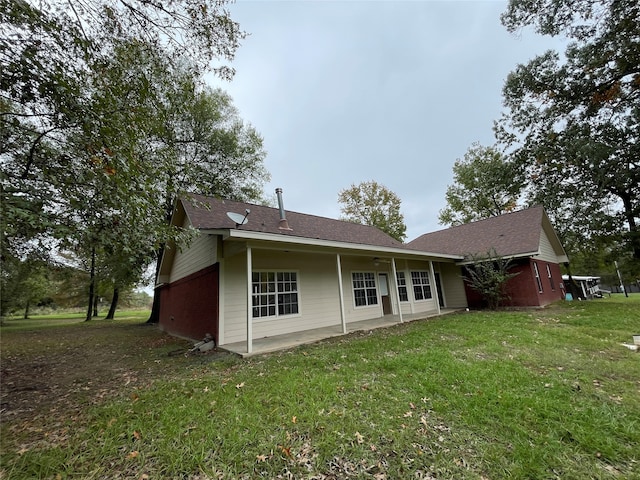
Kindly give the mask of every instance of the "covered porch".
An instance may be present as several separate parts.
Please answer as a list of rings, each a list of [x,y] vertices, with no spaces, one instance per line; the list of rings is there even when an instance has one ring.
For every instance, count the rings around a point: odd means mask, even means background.
[[[251,352],[247,353],[247,342],[245,341],[222,345],[220,348],[239,355],[244,358],[276,351],[283,350],[301,345],[310,344],[328,338],[345,335],[340,324],[332,326],[307,330],[279,335],[253,339]],[[400,315],[386,315],[379,318],[347,323],[347,334],[358,331],[389,327],[400,324]],[[402,319],[404,323],[445,315],[462,309],[441,309],[440,314],[435,313],[403,314]]]

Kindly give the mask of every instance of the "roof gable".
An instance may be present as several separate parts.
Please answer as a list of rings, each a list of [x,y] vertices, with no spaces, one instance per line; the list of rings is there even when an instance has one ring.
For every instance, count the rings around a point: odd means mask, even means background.
[[[537,206],[522,210],[422,235],[408,244],[410,248],[432,251],[438,253],[470,255],[482,255],[494,249],[498,255],[505,257],[524,256],[538,253],[540,242],[540,236],[543,226],[544,210],[541,206]],[[552,228],[553,237],[557,238]]]
[[[195,228],[203,230],[230,230],[235,229],[247,231],[313,239],[386,247],[402,248],[404,244],[375,227],[290,211],[286,211],[286,217],[290,230],[279,228],[280,222],[279,208],[196,195],[190,195],[189,198],[181,199],[181,203],[191,224]],[[227,216],[227,212],[232,212],[244,215],[246,209],[250,210],[246,224],[236,227],[236,223]]]

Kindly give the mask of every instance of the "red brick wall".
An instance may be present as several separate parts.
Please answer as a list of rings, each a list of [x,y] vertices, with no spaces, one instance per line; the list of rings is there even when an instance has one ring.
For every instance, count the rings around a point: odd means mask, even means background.
[[[177,281],[161,287],[160,295],[160,328],[171,334],[196,340],[202,340],[208,332],[215,338],[217,345],[218,341],[219,265],[215,264]]]
[[[565,291],[560,286],[562,279],[559,265],[539,260],[524,259],[516,261],[510,272],[519,273],[509,281],[506,288],[507,295],[511,297],[503,302],[503,306],[543,306],[562,299]],[[465,289],[470,308],[485,308],[486,305],[481,296],[465,282]],[[538,286],[535,277],[533,262],[537,263],[544,292],[539,292]],[[547,263],[550,268],[553,281],[553,290],[546,269]]]
[[[540,302],[538,288],[533,269],[533,266],[529,259],[525,259],[517,264],[512,270],[512,273],[519,272],[518,275],[509,280],[506,290],[510,298],[504,302],[506,306],[540,306]]]
[[[539,302],[540,307],[557,301],[563,299],[564,295],[564,291],[560,285],[562,282],[562,276],[559,264],[538,260],[531,259],[531,266],[532,276],[534,269],[533,264],[534,260],[537,263],[540,274],[543,287],[543,292],[538,294]],[[552,280],[549,279],[547,269],[547,264],[550,268]]]

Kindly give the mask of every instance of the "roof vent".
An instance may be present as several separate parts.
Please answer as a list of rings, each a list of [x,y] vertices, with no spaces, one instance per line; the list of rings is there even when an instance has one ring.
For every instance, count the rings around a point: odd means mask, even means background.
[[[279,224],[278,228],[281,230],[286,230],[291,231],[292,229],[290,228],[286,219],[282,196],[282,189],[277,187],[275,191],[277,196],[280,216]]]

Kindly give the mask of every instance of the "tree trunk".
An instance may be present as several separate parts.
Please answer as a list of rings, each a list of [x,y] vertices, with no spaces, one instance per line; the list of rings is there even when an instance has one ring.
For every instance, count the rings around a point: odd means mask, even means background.
[[[110,308],[106,317],[107,320],[113,320],[115,316],[115,312],[118,304],[119,298],[119,289],[116,285],[116,287],[114,287],[112,299],[111,303]]]
[[[154,294],[152,308],[149,318],[146,323],[151,324],[158,324],[160,315],[160,291],[158,288],[154,288]],[[165,199],[165,216],[166,222],[170,224],[174,206],[174,200],[172,196],[167,196]],[[162,258],[165,247],[162,245],[158,250],[157,255],[156,268],[154,280],[157,282]]]
[[[631,197],[632,196],[626,194],[624,195],[618,195],[622,198],[624,207],[624,214],[629,227],[629,235],[631,247],[633,252],[633,256],[636,260],[640,260],[640,232],[635,221],[634,208]]]
[[[95,281],[95,247],[96,246],[92,247],[91,258],[90,277],[89,294],[89,298],[87,312],[86,316],[85,321],[90,321],[92,317],[93,303],[94,299]]]
[[[24,313],[23,319],[27,319],[29,318],[30,300],[27,300]]]
[[[155,287],[154,292],[152,310],[149,318],[146,323],[151,324],[159,324],[160,304],[160,290]],[[164,247],[161,247],[158,252],[158,255],[156,265],[155,279],[157,280],[160,268],[160,263],[163,255]]]
[[[97,317],[98,315],[98,310],[99,296],[97,293],[95,296],[94,294],[93,309],[93,317]]]

